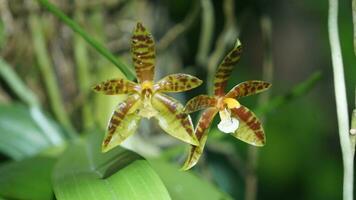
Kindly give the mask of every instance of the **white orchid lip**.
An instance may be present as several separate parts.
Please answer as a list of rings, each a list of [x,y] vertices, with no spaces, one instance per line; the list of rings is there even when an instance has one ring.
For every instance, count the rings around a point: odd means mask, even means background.
[[[235,118],[231,117],[231,113],[226,109],[223,110],[219,112],[219,113],[221,120],[221,121],[218,125],[218,129],[223,132],[226,133],[233,133],[238,129],[239,125],[239,121]]]

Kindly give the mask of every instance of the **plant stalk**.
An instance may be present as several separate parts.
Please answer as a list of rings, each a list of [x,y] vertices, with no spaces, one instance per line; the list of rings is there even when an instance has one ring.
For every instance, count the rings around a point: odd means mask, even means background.
[[[90,129],[94,124],[94,122],[91,108],[91,104],[89,103],[90,81],[90,67],[88,51],[87,45],[81,36],[77,34],[74,34],[74,39],[73,43],[74,49],[74,54],[77,71],[79,90],[81,94],[81,102],[82,106],[81,108],[82,122],[84,130]],[[79,23],[84,22],[84,14],[82,10],[79,5],[80,5],[81,1],[77,0],[77,5],[75,12],[75,18]]]
[[[339,34],[338,29],[338,0],[329,0],[329,10],[328,23],[329,39],[331,50],[332,63],[333,69],[335,94],[336,106],[338,122],[340,143],[342,152],[343,164],[344,169],[343,186],[343,200],[353,200],[353,181],[354,159],[354,148],[351,142],[349,131],[349,119],[348,112],[346,91],[344,74],[344,70],[341,51]]]

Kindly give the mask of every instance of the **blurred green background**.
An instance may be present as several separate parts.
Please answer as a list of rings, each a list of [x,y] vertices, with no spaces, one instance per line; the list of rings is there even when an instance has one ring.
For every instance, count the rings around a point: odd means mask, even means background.
[[[242,99],[241,103],[254,110],[260,110],[269,106],[268,112],[257,114],[263,119],[268,144],[259,150],[257,172],[258,182],[257,199],[314,199],[333,200],[342,198],[342,161],[338,135],[330,51],[327,26],[328,2],[323,0],[295,0],[289,1],[277,0],[223,1],[139,0],[78,0],[66,1],[52,0],[52,2],[78,23],[92,36],[99,41],[127,65],[131,66],[129,48],[131,33],[136,22],[141,20],[152,33],[156,41],[157,49],[156,79],[168,74],[180,72],[189,73],[204,80],[204,84],[195,90],[175,95],[183,104],[193,96],[208,92],[209,78],[222,58],[232,47],[236,38],[240,38],[244,48],[244,52],[240,62],[235,68],[229,82],[229,89],[238,83],[247,80],[265,80],[266,76],[263,71],[264,60],[269,53],[273,67],[272,77],[267,75],[267,79],[272,79],[273,86],[269,91],[269,100],[261,102],[259,95]],[[123,77],[119,70],[85,42],[67,26],[35,1],[29,0],[0,0],[0,53],[1,57],[0,98],[0,167],[14,160],[20,160],[35,155],[54,144],[61,147],[45,151],[46,155],[56,155],[63,150],[63,141],[77,134],[85,135],[90,132],[103,133],[112,110],[123,97],[112,97],[94,94],[89,87],[101,81],[117,77]],[[192,173],[204,182],[208,182],[234,199],[245,199],[245,181],[248,170],[248,145],[229,136],[223,135],[213,126],[204,155]],[[184,160],[187,146],[165,135],[152,120],[143,122],[137,134],[123,145],[148,159],[154,158],[179,166]],[[339,16],[339,27],[344,64],[349,108],[350,113],[355,107],[356,62],[353,47],[351,1],[340,1]],[[316,73],[322,73],[299,97],[290,92]],[[5,69],[5,65],[14,71],[26,88],[21,88],[13,77]],[[0,196],[11,199],[28,199],[12,196],[0,189]],[[272,27],[267,34],[261,19],[267,19]],[[284,98],[283,103],[273,106],[268,104],[278,98]],[[2,180],[0,175],[0,184],[9,186],[14,183]],[[44,113],[42,117],[32,119],[36,112]],[[39,106],[41,111],[32,111]],[[54,132],[59,132],[60,137],[55,136]],[[193,114],[193,120],[199,115]],[[185,199],[191,199],[188,193]],[[15,137],[22,138],[22,143]],[[51,162],[45,165],[55,165]],[[53,197],[50,191],[48,197]]]

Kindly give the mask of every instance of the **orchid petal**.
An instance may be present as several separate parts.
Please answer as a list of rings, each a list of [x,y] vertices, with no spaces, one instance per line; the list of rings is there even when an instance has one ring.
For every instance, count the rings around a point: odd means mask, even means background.
[[[246,81],[241,83],[237,85],[229,91],[226,95],[226,97],[233,98],[238,98],[252,95],[257,94],[266,90],[272,85],[268,82],[256,80],[252,80],[250,81]]]
[[[139,122],[141,118],[136,112],[140,104],[140,97],[137,93],[129,96],[124,102],[120,103],[114,111],[111,118],[109,122],[108,129],[103,141],[102,146],[102,152],[106,152],[115,147],[119,145],[128,137],[134,133],[137,129]]]
[[[223,96],[225,93],[225,88],[227,84],[228,79],[230,76],[234,66],[239,60],[242,52],[242,47],[240,41],[238,40],[235,45],[235,46],[226,56],[223,60],[221,64],[219,65],[215,75],[214,82],[214,94],[217,96]]]
[[[133,82],[126,79],[111,79],[113,80],[108,80],[100,83],[92,87],[96,92],[103,93],[107,95],[127,94],[130,94],[135,92],[136,90],[137,84]]]
[[[195,112],[196,111],[201,110],[206,108],[215,106],[217,102],[215,98],[207,95],[199,95],[189,100],[185,106],[184,111],[184,112],[189,113]]]
[[[145,81],[152,81],[154,77],[155,55],[155,44],[152,36],[141,23],[137,23],[136,27],[133,33],[131,45],[131,52],[138,82],[141,83]]]
[[[195,166],[203,152],[207,138],[209,129],[214,118],[218,111],[216,108],[208,108],[208,109],[204,111],[199,120],[195,131],[196,136],[201,144],[198,146],[191,146],[189,152],[188,156],[182,168],[182,170],[188,170],[194,166]]]
[[[240,107],[231,109],[231,113],[232,117],[236,118],[240,121],[239,128],[232,135],[238,139],[239,139],[249,144],[256,146],[264,146],[265,142],[266,142],[265,135],[262,125],[258,118],[256,117],[254,113],[244,106],[241,105]]]
[[[156,83],[154,87],[156,91],[167,92],[181,92],[189,90],[197,87],[202,84],[201,80],[193,76],[186,74],[182,74],[178,73],[180,74],[175,74],[169,75],[165,77]]]
[[[154,108],[159,112],[155,117],[158,121],[161,128],[167,133],[187,143],[194,145],[198,145],[199,143],[193,132],[193,125],[190,116],[183,112],[183,106],[179,102],[172,98],[168,96],[161,93],[156,93],[152,99],[152,104]]]

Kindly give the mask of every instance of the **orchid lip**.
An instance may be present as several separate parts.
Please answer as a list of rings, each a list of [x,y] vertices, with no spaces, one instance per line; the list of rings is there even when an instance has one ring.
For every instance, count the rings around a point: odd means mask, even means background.
[[[223,132],[226,133],[233,133],[238,129],[239,125],[239,121],[235,118],[231,117],[231,116],[230,112],[226,109],[223,110],[219,112],[219,113],[221,120],[221,121],[218,125],[218,129]]]

